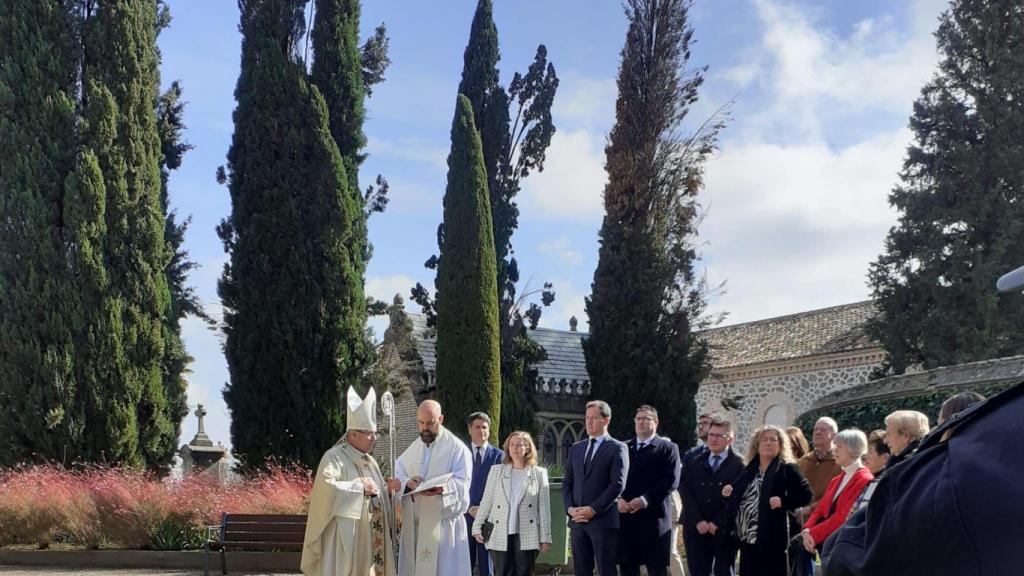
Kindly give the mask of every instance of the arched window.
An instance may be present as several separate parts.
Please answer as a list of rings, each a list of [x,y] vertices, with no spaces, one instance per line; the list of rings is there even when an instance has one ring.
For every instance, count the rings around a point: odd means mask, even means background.
[[[558,445],[556,434],[552,425],[549,423],[544,426],[543,440],[541,449],[543,462],[550,464],[558,462],[558,455],[557,451]]]
[[[773,404],[766,410],[763,423],[767,425],[773,425],[782,428],[786,427],[789,423],[789,420],[787,410],[785,406],[781,404]]]

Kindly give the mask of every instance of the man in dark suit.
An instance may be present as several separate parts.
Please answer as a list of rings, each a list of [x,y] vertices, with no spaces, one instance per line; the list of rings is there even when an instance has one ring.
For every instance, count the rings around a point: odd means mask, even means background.
[[[640,576],[640,565],[646,565],[648,576],[666,576],[671,552],[672,520],[670,513],[670,494],[678,486],[679,454],[678,448],[673,442],[657,435],[658,417],[656,409],[648,405],[642,405],[637,410],[634,418],[636,437],[627,443],[629,454],[629,469],[625,488],[618,504],[620,519],[618,560],[621,576]]]
[[[469,434],[471,442],[470,448],[473,461],[472,474],[470,488],[470,506],[466,515],[466,520],[471,534],[472,525],[483,495],[489,472],[492,466],[501,463],[505,453],[500,449],[489,444],[490,418],[485,412],[473,412],[468,419]],[[493,576],[493,561],[484,544],[480,544],[473,538],[469,538],[470,556],[470,565],[478,567],[479,576]]]
[[[585,426],[589,439],[574,444],[570,449],[562,484],[563,498],[567,516],[573,553],[574,573],[579,576],[592,576],[596,565],[598,576],[616,576],[616,552],[620,517],[617,502],[625,486],[629,465],[627,448],[625,444],[610,437],[607,432],[612,410],[606,402],[595,400],[586,404]]]
[[[742,458],[731,450],[733,439],[731,423],[716,417],[711,423],[707,436],[708,451],[684,463],[683,475],[685,479],[682,489],[684,513],[681,522],[684,528],[684,539],[690,576],[733,576],[737,546],[718,528],[725,525],[724,511],[727,503],[722,494],[722,486],[735,483],[745,469]]]

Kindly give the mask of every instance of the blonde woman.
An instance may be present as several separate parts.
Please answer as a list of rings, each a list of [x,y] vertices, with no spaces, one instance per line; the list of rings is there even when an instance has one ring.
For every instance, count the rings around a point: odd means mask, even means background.
[[[552,542],[549,483],[546,469],[537,465],[536,451],[531,435],[517,430],[508,436],[504,444],[505,457],[502,465],[492,467],[472,529],[473,537],[490,551],[494,562],[495,576],[524,576],[532,574],[533,566],[539,551],[548,551]],[[483,525],[487,522],[494,524],[489,539],[483,537]]]
[[[727,534],[734,534],[739,538],[740,552],[740,573],[744,576],[787,576],[791,560],[788,555],[789,539],[800,534],[800,527],[795,521],[795,510],[811,501],[813,489],[795,464],[788,435],[778,427],[767,425],[758,429],[752,437],[746,456],[747,466],[735,484],[723,486],[722,495],[728,499],[725,515]]]

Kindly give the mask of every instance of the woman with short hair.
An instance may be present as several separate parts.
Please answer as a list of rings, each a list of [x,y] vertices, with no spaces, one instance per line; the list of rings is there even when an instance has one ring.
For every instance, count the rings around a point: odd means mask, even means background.
[[[926,415],[920,412],[911,410],[898,410],[885,417],[886,433],[886,442],[890,449],[891,455],[887,467],[893,466],[906,458],[914,452],[922,439],[930,430],[928,419]]]
[[[531,436],[528,432],[516,431],[509,434],[504,444],[504,464],[491,467],[483,496],[472,527],[473,537],[491,552],[495,576],[525,576],[531,574],[538,552],[549,550],[552,541],[549,482],[546,469],[537,465],[536,450]],[[483,536],[483,523],[491,523],[493,527],[488,539]]]
[[[864,488],[874,477],[870,470],[862,463],[861,458],[867,449],[868,441],[864,433],[857,429],[848,429],[838,433],[834,439],[834,453],[836,461],[843,471],[831,480],[822,499],[806,521],[802,532],[804,549],[812,555],[821,547],[825,540],[845,522],[852,507]]]
[[[863,458],[865,465],[874,477],[864,488],[849,511],[848,517],[861,508],[868,504],[873,493],[890,458],[890,451],[885,441],[886,431],[879,429],[871,432],[867,437],[868,449]]]
[[[795,519],[795,510],[811,501],[813,494],[809,483],[795,464],[788,435],[776,426],[766,425],[755,431],[746,454],[747,466],[736,484],[723,487],[722,496],[729,499],[725,513],[727,534],[733,534],[739,539],[740,553],[740,573],[744,576],[784,576],[788,573],[790,562],[788,551],[790,539],[800,532]]]

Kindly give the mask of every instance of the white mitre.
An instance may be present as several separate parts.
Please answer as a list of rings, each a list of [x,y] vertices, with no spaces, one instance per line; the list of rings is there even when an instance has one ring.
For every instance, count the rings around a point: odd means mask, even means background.
[[[347,430],[377,431],[376,402],[376,394],[372,386],[365,398],[361,400],[354,388],[350,387],[347,394]]]

